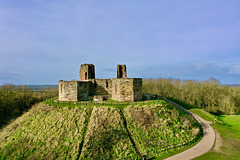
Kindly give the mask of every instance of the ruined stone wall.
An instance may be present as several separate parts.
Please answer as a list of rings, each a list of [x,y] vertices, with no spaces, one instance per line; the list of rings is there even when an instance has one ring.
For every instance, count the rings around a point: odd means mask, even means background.
[[[80,68],[80,81],[87,81],[93,79],[95,79],[95,68],[93,64],[82,64]]]
[[[62,101],[79,101],[88,100],[93,96],[92,89],[92,83],[90,82],[72,81],[59,81],[59,100]]]
[[[82,101],[91,99],[92,93],[92,82],[90,81],[88,82],[78,81],[78,101]]]
[[[133,81],[133,85],[134,97],[134,101],[141,101],[142,99],[142,78],[134,78]]]
[[[127,76],[126,65],[117,65],[117,78],[126,78]]]
[[[78,81],[59,81],[59,100],[62,101],[77,101],[78,99]]]
[[[122,101],[134,101],[133,83],[133,79],[131,78],[115,78],[117,79],[112,79],[112,98],[113,100]]]
[[[112,80],[112,99],[119,101],[140,101],[142,98],[142,79],[140,78],[117,78]]]
[[[102,96],[102,99],[113,99],[119,101],[138,101],[142,99],[142,79],[140,78],[127,78],[126,65],[118,65],[117,68],[117,78],[110,80],[112,79],[95,79],[95,69],[93,64],[82,64],[80,70],[80,81],[59,81],[59,100],[62,101],[79,101],[92,99],[93,97]]]
[[[95,95],[103,95],[104,99],[111,99],[112,95],[112,80],[110,79],[95,79],[95,82],[93,82],[95,86]]]

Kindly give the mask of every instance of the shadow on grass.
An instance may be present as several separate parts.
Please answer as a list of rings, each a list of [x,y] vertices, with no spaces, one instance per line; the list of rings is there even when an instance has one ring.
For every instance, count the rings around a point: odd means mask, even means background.
[[[178,104],[186,109],[189,109],[187,110],[191,109],[198,108],[193,106],[178,100],[170,97],[166,98]]]
[[[20,117],[32,107],[28,107],[30,108],[27,108],[24,110],[18,113],[10,115],[2,116],[0,116],[0,130],[5,127],[10,123],[19,117]]]
[[[196,107],[193,106],[178,100],[173,98],[168,97],[168,99],[178,104],[188,110],[204,119],[204,120],[214,122],[214,123],[217,122],[222,123],[222,121],[217,117],[219,116],[215,116],[215,115],[203,110],[203,109]]]

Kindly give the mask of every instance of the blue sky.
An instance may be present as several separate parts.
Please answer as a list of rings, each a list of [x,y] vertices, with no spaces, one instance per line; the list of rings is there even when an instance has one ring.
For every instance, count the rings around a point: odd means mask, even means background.
[[[116,1],[108,0],[67,0],[23,0],[19,1],[13,0],[0,0],[0,85],[5,83],[22,84],[57,84],[59,80],[66,80],[79,79],[79,68],[82,63],[94,63],[97,78],[116,78],[117,64],[127,64],[128,77],[157,78],[177,78],[181,79],[206,80],[212,77],[219,79],[221,83],[240,84],[240,0],[234,0],[163,0],[159,1],[127,0]]]

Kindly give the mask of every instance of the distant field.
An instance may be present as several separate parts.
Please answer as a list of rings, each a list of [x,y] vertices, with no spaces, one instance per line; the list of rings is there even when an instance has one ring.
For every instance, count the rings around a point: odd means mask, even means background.
[[[56,88],[59,86],[57,85],[26,85],[28,86],[30,90],[37,91],[50,88]]]
[[[142,155],[146,154],[149,158],[156,159],[163,157],[169,156],[187,148],[195,143],[199,140],[201,133],[196,122],[190,117],[164,101],[162,100],[157,104],[145,104],[145,106],[135,105],[127,107],[119,106],[88,106],[84,105],[76,106],[65,106],[61,107],[51,106],[42,103],[34,107],[22,116],[0,131],[0,159],[32,159],[36,158],[55,159],[61,159],[64,157],[71,159],[141,159]]]

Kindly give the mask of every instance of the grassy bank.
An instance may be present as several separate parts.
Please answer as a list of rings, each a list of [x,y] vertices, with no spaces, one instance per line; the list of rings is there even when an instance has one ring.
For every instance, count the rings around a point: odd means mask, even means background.
[[[119,113],[119,109],[115,108],[101,107],[94,107],[88,126],[88,130],[87,130],[80,159],[137,159],[138,155],[128,136],[128,134],[123,122],[121,115]]]
[[[78,108],[70,109],[67,107],[61,108],[40,104],[29,111],[12,123],[3,129],[0,133],[0,159],[56,159],[60,157],[64,157],[72,159],[76,159],[79,153],[80,143],[83,139],[83,132],[86,127],[85,124],[86,119],[90,114],[89,112],[90,110],[86,108]]]
[[[178,100],[171,98],[167,98],[170,100],[178,104],[187,109],[195,114],[196,114],[204,119],[208,121],[215,122],[213,121],[218,120],[218,116],[213,115],[201,109],[197,108],[193,106]]]
[[[215,159],[224,160],[228,159],[231,160],[236,160],[240,159],[240,116],[236,115],[228,116],[229,115],[215,116],[198,108],[194,108],[194,107],[183,102],[174,99],[170,99],[173,101],[179,104],[188,109],[192,112],[198,115],[204,119],[208,121],[214,122],[210,125],[213,127],[216,134],[216,140],[214,146],[211,151],[199,157],[195,158],[195,160],[206,160],[204,159],[213,160],[217,160]]]
[[[150,158],[161,159],[179,152],[188,148],[199,140],[199,137],[195,138],[199,130],[193,119],[173,106],[162,100],[155,100],[148,103],[125,106],[121,105],[113,105],[105,104],[92,106],[87,104],[76,104],[69,106],[63,103],[63,106],[52,106],[42,103],[32,108],[22,116],[0,131],[0,159],[32,159],[36,158],[55,159],[114,159],[118,158],[123,159],[141,159],[141,156],[146,154]]]
[[[128,123],[128,127],[131,134],[134,140],[138,145],[140,152],[146,155],[152,156],[158,159],[162,156],[168,151],[180,148],[194,142],[198,139],[197,135],[199,135],[200,130],[197,124],[192,117],[189,116],[184,113],[179,111],[174,107],[170,105],[166,104],[165,107],[162,103],[162,105],[138,106],[136,107],[130,106],[124,109],[125,116]]]

